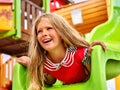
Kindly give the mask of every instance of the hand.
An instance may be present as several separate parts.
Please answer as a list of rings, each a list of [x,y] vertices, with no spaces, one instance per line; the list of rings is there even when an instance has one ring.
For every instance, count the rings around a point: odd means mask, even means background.
[[[30,58],[27,56],[22,56],[18,58],[17,57],[17,62],[18,62],[24,66],[28,67],[26,66],[28,66],[30,62]]]
[[[91,53],[92,49],[93,51],[93,46],[97,45],[101,45],[104,51],[106,50],[106,44],[105,46],[104,42],[99,41],[95,40],[97,41],[93,41],[88,48],[88,54],[90,57]]]

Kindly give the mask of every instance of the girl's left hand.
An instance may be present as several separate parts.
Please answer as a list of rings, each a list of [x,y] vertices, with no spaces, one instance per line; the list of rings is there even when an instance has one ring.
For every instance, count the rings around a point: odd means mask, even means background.
[[[30,62],[30,58],[27,56],[22,56],[18,58],[17,57],[17,62],[18,62],[24,66],[27,67],[28,66]]]
[[[99,41],[95,40],[97,41],[93,41],[88,48],[88,54],[90,57],[91,53],[92,49],[93,51],[93,46],[97,45],[101,45],[104,51],[106,50],[106,44],[105,46],[104,42]]]

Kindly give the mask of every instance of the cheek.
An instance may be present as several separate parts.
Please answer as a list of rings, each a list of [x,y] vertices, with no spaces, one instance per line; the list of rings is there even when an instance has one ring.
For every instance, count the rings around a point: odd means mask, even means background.
[[[56,36],[56,40],[58,43],[59,44],[63,43],[62,42],[62,40],[60,36]]]
[[[40,44],[41,41],[41,36],[39,35],[37,35],[37,39]]]
[[[60,38],[60,36],[55,30],[53,33],[52,31],[52,36],[57,37],[55,38]]]
[[[61,40],[61,36],[57,33],[56,32],[55,36],[60,42]]]

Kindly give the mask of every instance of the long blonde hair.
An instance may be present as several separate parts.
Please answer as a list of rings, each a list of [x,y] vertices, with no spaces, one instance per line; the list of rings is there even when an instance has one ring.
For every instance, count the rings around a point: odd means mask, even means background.
[[[50,22],[53,27],[54,27],[58,34],[62,38],[64,46],[67,47],[71,46],[88,47],[89,45],[89,43],[85,41],[85,39],[81,36],[80,35],[64,18],[54,13],[45,13],[40,16],[38,16],[34,23],[32,31],[30,44],[29,47],[29,52],[28,54],[31,59],[31,62],[28,69],[30,76],[30,87],[29,85],[30,90],[42,90],[42,89],[44,86],[44,77],[43,70],[44,66],[43,68],[45,58],[44,53],[45,50],[44,50],[38,42],[37,37],[37,27],[39,23],[41,20],[41,18],[47,18]]]

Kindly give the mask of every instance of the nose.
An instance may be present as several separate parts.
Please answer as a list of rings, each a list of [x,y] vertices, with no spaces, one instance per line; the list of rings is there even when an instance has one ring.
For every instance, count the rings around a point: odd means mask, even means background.
[[[48,32],[45,28],[42,33],[42,35],[43,37],[48,35]]]

